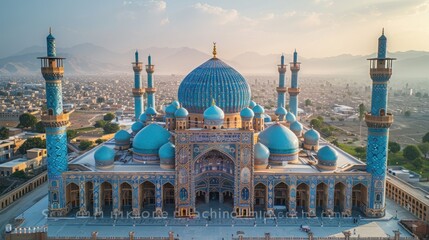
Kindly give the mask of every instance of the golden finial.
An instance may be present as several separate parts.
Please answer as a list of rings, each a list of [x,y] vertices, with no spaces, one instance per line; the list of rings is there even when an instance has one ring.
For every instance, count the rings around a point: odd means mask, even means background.
[[[213,58],[216,58],[217,53],[216,50],[216,42],[213,42],[213,53],[212,51],[213,55]]]
[[[212,106],[215,106],[216,104],[215,100],[216,99],[212,98]],[[214,49],[214,51],[215,51],[215,50]]]

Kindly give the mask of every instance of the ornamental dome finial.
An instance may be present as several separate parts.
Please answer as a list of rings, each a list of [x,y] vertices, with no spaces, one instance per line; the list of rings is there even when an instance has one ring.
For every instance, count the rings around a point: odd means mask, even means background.
[[[216,55],[217,55],[216,46],[216,42],[213,42],[213,53],[212,51],[213,55],[213,58],[217,58]]]
[[[216,104],[216,102],[214,98],[212,98],[212,106],[215,106]]]
[[[51,34],[51,27],[49,27],[49,34]]]

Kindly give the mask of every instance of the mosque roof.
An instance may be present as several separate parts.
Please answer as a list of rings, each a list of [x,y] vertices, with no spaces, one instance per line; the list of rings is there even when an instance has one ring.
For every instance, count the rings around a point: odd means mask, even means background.
[[[245,107],[249,106],[251,94],[250,88],[247,82],[243,76],[233,68],[216,57],[213,57],[192,71],[184,78],[179,87],[178,92],[179,101],[190,113],[202,113],[211,106],[212,99],[214,99],[220,108],[226,113],[236,113]]]
[[[269,150],[266,146],[259,142],[254,145],[254,156],[255,160],[264,160],[269,158],[270,151]]]
[[[115,155],[115,151],[112,149],[106,146],[102,146],[95,151],[94,156],[95,161],[111,161],[113,162]]]
[[[285,115],[289,112],[283,107],[280,107],[276,109],[275,114],[278,115]]]
[[[337,161],[338,157],[338,153],[335,149],[328,145],[325,146],[319,149],[317,153],[317,157],[319,161]]]
[[[266,146],[267,146],[271,153],[276,154],[288,154],[297,153],[299,149],[299,144],[298,139],[294,133],[286,127],[281,124],[277,123],[267,128],[259,134],[259,141]]]
[[[165,110],[166,114],[169,115],[174,115],[176,111],[178,108],[179,107],[172,103],[166,107]]]
[[[291,112],[289,112],[291,111],[287,112],[286,117],[286,121],[290,123],[292,123],[296,121],[296,119],[295,115]]]
[[[262,106],[258,104],[257,104],[253,107],[252,111],[253,110],[255,114],[261,114],[265,112],[264,108]]]
[[[144,128],[135,135],[133,142],[133,151],[137,153],[144,154],[157,154],[160,147],[169,141],[171,134],[167,130],[160,126],[154,123],[152,123]]]
[[[251,102],[250,100],[249,107],[249,108],[253,109],[254,106],[255,108],[256,104],[253,100]]]
[[[307,142],[311,142],[316,143],[320,138],[320,134],[314,129],[313,128],[309,129],[309,130],[305,132],[304,136],[304,140]]]
[[[298,121],[296,121],[292,123],[291,122],[290,129],[295,132],[299,132],[303,130],[303,125]]]

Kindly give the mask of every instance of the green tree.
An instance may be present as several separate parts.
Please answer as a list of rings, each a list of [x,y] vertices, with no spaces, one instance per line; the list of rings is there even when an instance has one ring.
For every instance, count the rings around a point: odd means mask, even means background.
[[[39,133],[45,133],[45,128],[42,121],[38,121],[40,122],[37,122],[34,128],[35,131]]]
[[[423,143],[428,142],[429,142],[429,132],[428,132],[423,136],[422,141]]]
[[[403,156],[408,160],[412,161],[420,157],[421,157],[421,153],[418,147],[414,145],[407,145],[403,150]]]
[[[41,139],[42,138],[35,137],[37,138],[30,138],[25,141],[19,148],[18,151],[22,154],[26,154],[26,151],[33,148],[46,148],[46,141]]]
[[[9,129],[5,127],[0,127],[0,140],[8,139],[9,137]]]
[[[323,123],[324,122],[324,118],[321,116],[317,116],[317,119],[319,119],[319,121]]]
[[[418,145],[418,147],[421,152],[424,156],[426,159],[429,155],[429,142],[424,142],[426,143],[422,143]]]
[[[97,103],[101,103],[105,102],[105,98],[103,97],[97,97],[96,103],[97,101]]]
[[[78,132],[75,130],[70,129],[68,130],[67,131],[67,140],[70,141],[72,139],[77,137]]]
[[[12,177],[21,178],[23,179],[27,178],[27,176],[24,170],[19,170],[17,171],[16,171],[9,176]]]
[[[36,125],[37,121],[37,118],[33,115],[29,113],[25,113],[21,115],[20,114],[19,121],[19,126],[23,128],[32,128]]]
[[[321,129],[321,133],[327,137],[332,136],[332,130],[328,127],[324,127]]]
[[[400,151],[401,149],[400,143],[399,145],[397,142],[389,141],[388,146],[389,151],[392,153],[396,153]]]
[[[310,121],[310,125],[314,127],[312,128],[319,129],[322,125],[322,123],[319,119],[315,118],[317,119],[313,119]]]
[[[115,117],[115,114],[111,113],[108,113],[104,115],[103,120],[106,121],[110,121],[114,119],[115,119],[116,115]]]
[[[95,122],[94,127],[99,128],[103,128],[106,124],[107,122],[104,120],[99,120]]]
[[[120,128],[118,124],[114,123],[106,123],[106,124],[103,128],[105,134],[115,133],[116,132],[120,130]]]
[[[305,102],[305,106],[311,106],[312,104],[311,100],[310,99],[306,99]]]
[[[404,116],[406,117],[410,117],[411,115],[411,111],[407,110],[406,112],[405,110]]]
[[[412,163],[416,169],[421,169],[423,167],[423,163],[424,163],[422,158],[420,157],[417,158],[413,160],[412,159]]]
[[[90,141],[84,140],[82,141],[81,141],[78,147],[79,149],[83,151],[89,149],[92,145],[92,143]]]
[[[334,139],[331,143],[335,146],[337,146],[338,148],[339,144],[338,139]]]
[[[98,144],[100,144],[106,141],[102,139],[97,139],[95,142]]]

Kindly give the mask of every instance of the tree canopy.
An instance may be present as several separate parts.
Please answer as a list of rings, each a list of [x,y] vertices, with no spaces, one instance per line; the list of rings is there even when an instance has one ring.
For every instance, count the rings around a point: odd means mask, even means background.
[[[118,124],[114,123],[106,123],[104,127],[103,128],[105,134],[115,133],[116,132],[120,130],[120,128]]]
[[[429,142],[429,132],[428,132],[423,136],[422,141],[423,143],[428,142]]]
[[[9,129],[5,127],[0,127],[0,140],[8,139],[9,137]]]
[[[42,121],[40,121],[36,123],[34,129],[34,130],[39,133],[45,133],[45,128]]]
[[[389,141],[388,146],[389,151],[392,153],[396,153],[400,151],[401,149],[400,143],[399,145],[397,142]]]
[[[403,150],[403,155],[406,159],[411,161],[416,159],[420,157],[422,155],[418,147],[414,145],[407,145]]]
[[[104,115],[103,120],[106,121],[110,121],[114,119],[115,119],[116,115],[115,117],[115,114],[111,113],[108,113]]]
[[[82,141],[81,141],[78,147],[79,149],[83,151],[89,149],[92,145],[92,143],[90,141],[84,140]]]
[[[30,138],[25,141],[19,148],[18,151],[22,154],[26,154],[26,151],[33,148],[46,148],[46,141],[41,139],[42,138],[35,137],[37,138]]]
[[[36,125],[37,121],[37,118],[33,115],[29,113],[25,113],[21,115],[20,114],[19,121],[19,127],[26,128],[32,128]]]

